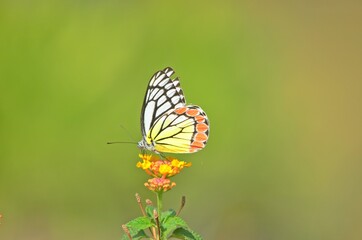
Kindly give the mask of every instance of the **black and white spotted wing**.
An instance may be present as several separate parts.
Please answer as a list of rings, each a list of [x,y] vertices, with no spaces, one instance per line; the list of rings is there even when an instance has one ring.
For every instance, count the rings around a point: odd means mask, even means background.
[[[185,105],[185,98],[182,91],[178,77],[172,80],[171,77],[174,72],[172,68],[168,67],[163,70],[161,70],[155,73],[150,80],[148,85],[143,104],[141,114],[141,125],[142,135],[145,137],[157,119],[167,112],[183,106]]]

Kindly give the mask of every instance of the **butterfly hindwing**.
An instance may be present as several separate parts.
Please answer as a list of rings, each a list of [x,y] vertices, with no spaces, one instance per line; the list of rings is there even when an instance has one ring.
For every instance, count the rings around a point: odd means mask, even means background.
[[[205,112],[200,107],[193,105],[190,105],[171,110],[162,116],[155,122],[147,136],[147,138],[155,142],[155,150],[159,152],[186,153],[190,153],[198,151],[205,147],[208,138],[209,130],[209,123]]]
[[[174,72],[172,68],[168,67],[163,70],[156,72],[152,77],[149,82],[146,93],[141,113],[141,125],[142,133],[145,137],[146,135],[154,124],[157,119],[158,119],[164,114],[172,109],[175,109],[185,105],[185,100],[178,78],[172,80],[171,77]]]

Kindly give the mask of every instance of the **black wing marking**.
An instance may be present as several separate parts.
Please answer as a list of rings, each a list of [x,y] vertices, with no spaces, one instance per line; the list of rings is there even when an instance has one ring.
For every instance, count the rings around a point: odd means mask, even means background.
[[[185,98],[181,89],[178,77],[173,80],[171,78],[174,72],[173,68],[168,67],[163,70],[161,70],[155,73],[150,80],[147,88],[141,112],[141,128],[143,136],[145,137],[153,124],[155,123],[155,121],[168,111],[178,108],[185,105]]]

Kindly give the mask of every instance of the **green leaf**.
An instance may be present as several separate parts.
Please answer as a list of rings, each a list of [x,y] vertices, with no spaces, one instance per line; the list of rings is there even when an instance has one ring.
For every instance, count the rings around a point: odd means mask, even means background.
[[[151,205],[147,205],[145,208],[145,209],[147,216],[151,218],[152,219],[154,219],[153,211],[157,208]]]
[[[134,235],[131,235],[132,239],[133,240],[137,240],[146,239],[144,238],[148,239],[150,238],[142,229],[139,233],[138,231],[138,234]],[[125,234],[124,234],[121,239],[122,240],[129,240],[129,237]]]
[[[163,221],[163,226],[168,229],[171,228],[175,229],[179,227],[183,227],[188,228],[188,226],[185,221],[181,218],[177,216],[169,216],[168,218]]]
[[[185,240],[202,240],[202,237],[198,234],[192,230],[188,228],[177,228],[173,233],[171,237],[174,237]]]
[[[202,239],[200,235],[191,230],[183,219],[177,216],[172,216],[172,213],[168,214],[164,214],[167,216],[162,223],[162,239],[166,239],[170,237],[170,236],[180,238],[178,239],[196,240],[200,240]]]
[[[123,234],[121,238],[121,240],[129,240],[129,237],[125,234]]]
[[[128,222],[126,225],[129,230],[132,236],[132,234],[131,230],[134,230],[138,232],[140,230],[146,229],[153,226],[153,224],[150,218],[146,217],[138,217]]]
[[[146,217],[139,217],[137,218],[132,220],[126,224],[127,227],[132,237],[132,239],[137,239],[148,238],[147,234],[144,231],[144,230],[154,226],[154,225],[150,218]],[[124,238],[124,236],[122,236],[122,239],[128,239],[127,234],[126,236],[127,238]]]
[[[168,218],[176,216],[176,211],[172,209],[169,209],[169,210],[162,212],[161,215],[160,221],[163,223],[167,221],[168,219]]]

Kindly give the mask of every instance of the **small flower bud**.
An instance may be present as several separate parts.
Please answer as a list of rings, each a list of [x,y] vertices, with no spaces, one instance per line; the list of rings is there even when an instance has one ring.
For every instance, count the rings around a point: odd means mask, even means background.
[[[154,208],[153,213],[155,219],[159,217],[158,213],[156,209],[155,210]]]
[[[151,179],[150,179],[144,184],[149,190],[157,192],[161,192],[159,191],[165,192],[171,190],[175,185],[176,187],[176,183],[170,181],[170,179],[164,178],[153,178]]]
[[[142,202],[141,201],[141,199],[138,193],[136,193],[135,196],[138,203]]]
[[[131,234],[130,236],[130,231],[129,230],[125,224],[123,224],[122,227],[123,230],[126,234],[130,240],[132,239]]]

